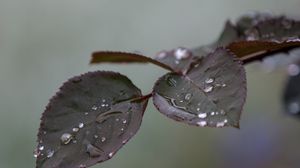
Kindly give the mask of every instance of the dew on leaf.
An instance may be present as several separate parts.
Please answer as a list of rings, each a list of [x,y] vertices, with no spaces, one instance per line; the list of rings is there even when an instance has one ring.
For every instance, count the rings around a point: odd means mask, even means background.
[[[204,89],[204,92],[208,93],[212,91],[213,90],[213,86],[209,85],[210,86],[206,86]]]
[[[109,153],[108,157],[109,155],[110,159],[112,157],[114,153],[113,152]]]
[[[72,129],[73,132],[78,132],[79,130],[79,128],[75,127],[73,128]]]
[[[43,151],[44,150],[44,146],[41,145],[39,148],[40,151]]]
[[[69,143],[73,138],[73,136],[72,135],[68,133],[64,133],[64,135],[63,133],[60,139],[63,145],[64,143],[65,145]]]
[[[207,114],[205,113],[200,113],[199,115],[198,113],[198,118],[202,118],[203,119],[207,117]]]
[[[205,78],[205,83],[210,84],[214,82],[214,79],[212,78],[207,78],[206,80]]]
[[[47,158],[51,158],[54,154],[54,150],[48,150],[47,153]]]
[[[188,58],[193,54],[190,53],[192,52],[187,49],[182,47],[180,47],[178,48],[174,51],[174,54],[177,60],[187,59]]]
[[[84,126],[84,123],[79,123],[78,127],[81,128],[85,127]]]
[[[101,137],[101,142],[105,142],[106,140],[106,138],[105,137]]]

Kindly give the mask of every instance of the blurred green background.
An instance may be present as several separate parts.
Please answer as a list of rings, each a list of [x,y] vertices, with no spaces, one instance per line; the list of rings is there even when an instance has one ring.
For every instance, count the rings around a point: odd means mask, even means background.
[[[145,93],[149,93],[155,80],[166,72],[151,65],[110,65],[88,66],[91,52],[101,50],[139,51],[149,56],[154,56],[160,49],[171,49],[178,46],[192,47],[209,43],[218,37],[226,19],[236,20],[240,15],[252,11],[267,11],[277,14],[286,14],[293,17],[300,17],[300,0],[294,0],[187,0],[183,1],[159,0],[146,1],[136,0],[119,1],[113,0],[0,0],[0,110],[0,168],[35,168],[35,160],[32,153],[36,145],[36,136],[39,125],[39,119],[50,98],[54,95],[62,83],[72,76],[98,69],[118,71],[127,75]],[[242,117],[240,130],[232,128],[216,129],[191,127],[171,120],[159,114],[150,101],[140,132],[109,161],[93,167],[114,168],[180,168],[184,167],[189,168],[300,168],[300,120],[284,115],[281,104],[281,96],[287,75],[283,68],[267,74],[258,62],[247,66],[248,92],[247,100]]]

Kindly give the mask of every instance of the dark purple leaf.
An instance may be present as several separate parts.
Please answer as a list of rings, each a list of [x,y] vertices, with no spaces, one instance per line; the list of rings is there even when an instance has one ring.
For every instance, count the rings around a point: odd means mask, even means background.
[[[108,63],[151,63],[171,71],[174,71],[172,67],[171,67],[167,64],[161,63],[161,62],[151,58],[141,55],[134,53],[117,52],[109,51],[100,51],[92,54],[92,59],[90,62],[91,64]]]
[[[165,115],[175,120],[197,126],[204,126],[217,127],[230,126],[239,127],[239,122],[240,116],[246,97],[246,80],[245,71],[241,63],[234,55],[223,48],[218,48],[215,52],[193,63],[185,76],[183,75],[175,73],[169,73],[160,78],[156,83],[153,93],[153,101],[158,110]]]
[[[79,168],[88,167],[100,162],[110,159],[139,129],[148,99],[143,97],[139,89],[126,77],[118,73],[110,72],[97,71],[95,72],[90,72],[80,76],[74,77],[68,81],[61,87],[59,92],[51,99],[41,119],[41,124],[38,135],[38,146],[35,153],[37,157],[36,168]],[[141,101],[131,101],[141,98]]]

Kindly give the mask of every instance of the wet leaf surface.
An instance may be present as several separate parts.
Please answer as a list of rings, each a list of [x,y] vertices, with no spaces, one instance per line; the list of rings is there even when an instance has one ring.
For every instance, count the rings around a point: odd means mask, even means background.
[[[285,110],[288,114],[300,116],[300,69],[299,64],[291,64],[289,68],[288,69],[289,75],[290,75],[287,83],[284,90],[283,98],[283,102]]]
[[[174,69],[168,65],[154,59],[141,55],[134,53],[117,52],[109,51],[100,51],[92,54],[92,58],[90,62],[91,64],[108,63],[151,63],[155,65],[159,66],[165,69],[172,71],[174,71]]]
[[[172,119],[189,124],[199,126],[219,127],[230,126],[239,127],[239,122],[240,116],[246,97],[246,80],[245,71],[239,60],[234,55],[223,48],[218,48],[215,52],[193,63],[185,76],[177,73],[169,73],[160,78],[156,83],[154,90],[153,100],[155,105],[160,112]]]
[[[88,167],[100,162],[110,159],[139,129],[148,99],[143,99],[143,101],[133,102],[130,100],[135,100],[142,96],[140,90],[126,77],[118,73],[110,72],[97,71],[95,72],[90,72],[80,76],[74,77],[68,81],[61,87],[59,92],[51,99],[43,114],[40,129],[38,135],[38,146],[35,154],[37,158],[36,168],[79,168]]]

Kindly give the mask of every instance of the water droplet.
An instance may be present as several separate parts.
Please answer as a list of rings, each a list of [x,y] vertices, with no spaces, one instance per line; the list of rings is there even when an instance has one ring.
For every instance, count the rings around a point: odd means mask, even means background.
[[[117,123],[120,119],[118,118],[116,118]]]
[[[177,60],[181,60],[184,59],[189,58],[192,54],[188,49],[181,47],[177,48],[174,52],[174,54]]]
[[[63,145],[64,143],[65,145],[69,143],[73,138],[73,136],[72,135],[68,133],[64,133],[64,135],[63,133],[60,139]]]
[[[80,163],[79,168],[86,168],[86,165],[82,164],[81,165]]]
[[[177,66],[180,62],[179,60],[178,60],[176,60],[174,61]]]
[[[71,141],[75,144],[77,143],[77,140],[75,139]]]
[[[215,115],[215,112],[211,112],[210,115],[213,116]]]
[[[217,122],[216,127],[224,127],[225,123],[223,122]]]
[[[220,112],[221,115],[225,115],[227,113],[222,109]]]
[[[289,75],[291,76],[295,76],[299,74],[300,73],[300,69],[298,65],[294,64],[290,64],[290,66],[289,64],[287,70]]]
[[[212,78],[207,78],[205,81],[205,83],[209,84],[214,82],[214,79]]]
[[[200,108],[195,109],[199,112],[200,110]]]
[[[158,59],[162,59],[166,57],[167,56],[167,52],[166,51],[162,51],[160,52],[156,55],[157,60]]]
[[[51,158],[54,154],[54,150],[48,150],[47,153],[47,158]]]
[[[104,138],[103,136],[101,139],[101,142],[105,142],[106,140],[105,136]]]
[[[209,85],[210,86],[206,86],[204,89],[204,92],[208,93],[212,91],[213,90],[213,86]]]
[[[126,144],[127,142],[127,140],[123,140],[122,143],[122,144]]]
[[[75,127],[73,128],[72,129],[73,132],[78,132],[79,130],[79,128]]]
[[[224,119],[224,123],[228,123],[228,120],[226,119]]]
[[[78,127],[81,128],[85,127],[84,126],[84,123],[79,123]]]
[[[293,114],[296,114],[300,112],[300,107],[299,103],[295,102],[292,102],[288,104],[288,111]]]
[[[43,131],[43,134],[46,135],[48,133],[45,131]]]
[[[92,106],[92,110],[97,110],[98,109],[97,106],[93,105],[95,106]]]
[[[121,123],[126,124],[127,122],[127,120],[123,120],[123,122]]]
[[[105,104],[101,104],[101,107],[105,107],[107,105]]]
[[[94,138],[97,139],[98,137],[98,135],[94,135]]]
[[[205,121],[200,121],[196,123],[198,124],[198,125],[203,127],[207,125],[207,122]]]
[[[114,154],[112,151],[111,154],[110,152],[108,156],[111,157],[109,158],[113,157],[113,153]]]
[[[35,149],[33,153],[33,155],[36,159],[41,153],[38,149]]]
[[[45,150],[44,149],[44,146],[40,146],[39,149],[41,151]]]
[[[207,114],[205,113],[200,113],[199,115],[198,113],[198,118],[202,118],[202,119],[207,117]]]
[[[187,93],[185,96],[185,100],[187,101],[191,99],[192,98],[192,94],[191,93]]]
[[[228,86],[224,83],[220,86],[224,87]]]
[[[102,151],[102,150],[91,144],[88,144],[87,147],[87,153],[89,153],[90,157],[97,157],[101,155]]]
[[[87,115],[90,113],[86,112],[83,114]]]

